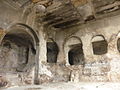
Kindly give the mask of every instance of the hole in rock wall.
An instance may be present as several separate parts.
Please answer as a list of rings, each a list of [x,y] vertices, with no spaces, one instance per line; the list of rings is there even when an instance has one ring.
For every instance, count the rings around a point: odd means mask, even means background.
[[[82,46],[81,42],[80,44],[72,45],[69,47],[71,48],[69,52],[68,53],[69,61],[70,65],[83,65],[84,63],[84,55],[82,47]]]
[[[102,55],[107,53],[107,48],[108,44],[106,40],[105,40],[103,36],[97,36],[93,37],[92,41],[93,53],[96,55]]]
[[[4,73],[5,72],[21,72],[25,71],[29,68],[31,67],[27,67],[29,63],[30,64],[32,64],[30,65],[34,64],[35,49],[33,48],[32,41],[31,42],[32,38],[26,33],[24,32],[20,32],[16,31],[18,32],[14,31],[16,32],[11,32],[6,35],[2,41],[2,44],[0,48],[0,72]]]
[[[50,63],[56,63],[57,62],[57,58],[59,50],[57,45],[56,42],[52,41],[54,40],[49,40],[47,43],[47,62]]]

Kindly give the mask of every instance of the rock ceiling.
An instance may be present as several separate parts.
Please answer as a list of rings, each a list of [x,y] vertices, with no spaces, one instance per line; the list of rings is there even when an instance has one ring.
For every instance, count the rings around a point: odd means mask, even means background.
[[[46,11],[42,17],[41,15],[42,19],[42,23],[43,22],[45,26],[51,26],[57,28],[66,28],[77,24],[84,23],[87,21],[88,21],[98,18],[99,15],[101,15],[112,12],[118,10],[119,10],[120,6],[120,0],[50,0],[49,1],[48,3],[50,3],[50,1],[51,1],[51,5],[45,6],[46,7]],[[35,1],[37,0],[32,0]],[[42,1],[44,0],[39,0]]]
[[[38,11],[37,13],[40,19],[39,19],[43,24],[45,26],[57,28],[61,28],[59,29],[70,27],[77,24],[85,23],[87,21],[93,20],[97,18],[98,18],[99,15],[104,15],[102,14],[110,13],[114,11],[118,11],[120,8],[120,0],[6,0],[7,1],[10,3],[12,1],[12,3],[17,3],[17,8],[18,6],[21,7],[27,5],[28,2],[37,4]],[[41,8],[43,8],[42,12],[43,11],[44,11],[42,15],[41,16],[41,11],[38,10]],[[14,4],[13,6],[15,6]]]

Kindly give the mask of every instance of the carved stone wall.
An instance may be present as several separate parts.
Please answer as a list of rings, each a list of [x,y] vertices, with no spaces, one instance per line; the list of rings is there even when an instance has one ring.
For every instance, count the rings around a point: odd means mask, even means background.
[[[39,84],[53,82],[69,82],[67,81],[76,82],[116,82],[120,82],[120,76],[119,78],[120,72],[120,52],[119,48],[120,40],[119,41],[120,35],[120,16],[118,12],[120,8],[115,9],[116,8],[114,5],[114,0],[108,0],[105,2],[100,2],[105,5],[108,1],[110,5],[114,6],[114,10],[118,10],[117,13],[113,12],[115,14],[108,16],[109,9],[106,14],[106,7],[103,8],[103,12],[105,8],[104,15],[108,15],[107,17],[101,17],[83,22],[81,24],[76,22],[81,16],[72,4],[66,3],[62,8],[58,9],[54,13],[49,13],[49,11],[53,12],[52,11],[52,6],[46,7],[43,5],[45,10],[43,10],[44,12],[39,11],[39,2],[38,5],[37,12],[35,4],[29,4],[25,7],[17,7],[17,9],[13,7],[8,3],[1,0],[0,3],[1,8],[0,9],[0,13],[2,13],[0,16],[0,56],[0,86],[2,87],[7,85],[8,86],[18,85],[33,84],[36,79],[38,85]],[[47,7],[48,12],[48,16],[44,15],[42,19],[47,21],[41,23],[41,13],[46,12]],[[53,4],[54,5],[59,7],[64,1],[61,3],[56,0]],[[70,16],[71,17],[74,11],[76,17],[70,18],[75,20],[75,25],[73,21],[69,21]],[[89,8],[92,12],[92,8],[90,8],[86,5],[81,6],[83,7],[78,7],[78,10],[82,10],[84,7]],[[62,12],[69,11],[71,12],[67,12],[61,16],[62,11],[58,12],[64,8],[67,8]],[[48,43],[50,38],[53,39],[52,44]],[[70,26],[68,25],[72,22],[72,26],[63,28],[66,25]],[[53,26],[59,27],[59,29],[49,26],[52,23]],[[86,11],[81,14],[86,15],[83,13],[92,14]],[[6,38],[7,35],[12,35],[12,40],[11,37]],[[64,17],[68,17],[65,21],[65,23],[63,19]],[[94,4],[98,10],[100,7]],[[60,18],[56,17],[58,13]],[[69,17],[67,15],[72,12]],[[93,3],[99,2],[97,0]],[[72,6],[70,10],[69,5]],[[35,0],[35,2],[38,2],[38,0]],[[76,15],[80,15],[77,18]],[[39,39],[40,42],[36,41]],[[86,1],[82,3],[86,3]],[[55,17],[51,18],[55,15]],[[56,22],[53,21],[56,20]],[[74,5],[77,6],[79,5]]]

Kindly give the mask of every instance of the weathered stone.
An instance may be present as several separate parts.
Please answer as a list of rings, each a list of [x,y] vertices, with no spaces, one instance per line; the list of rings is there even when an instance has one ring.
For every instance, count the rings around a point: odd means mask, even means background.
[[[120,37],[119,33],[120,27],[120,15],[119,6],[120,0],[32,0],[32,2],[29,0],[0,0],[0,44],[0,87],[10,86],[14,86],[39,84],[55,82],[66,82],[70,81],[75,83],[82,82],[120,82]]]
[[[8,83],[8,81],[4,78],[6,77],[0,76],[0,87],[5,87]]]

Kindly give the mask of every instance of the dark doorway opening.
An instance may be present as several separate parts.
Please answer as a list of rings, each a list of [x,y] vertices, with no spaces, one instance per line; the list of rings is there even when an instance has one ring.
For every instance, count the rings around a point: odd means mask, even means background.
[[[70,48],[71,48],[69,52],[68,53],[69,61],[70,65],[83,65],[85,60],[84,59],[84,55],[82,47],[82,44],[78,44],[74,45],[71,45]]]
[[[50,63],[57,63],[57,58],[59,50],[57,45],[56,42],[47,42],[47,62]]]
[[[31,68],[32,67],[27,67],[28,63],[30,64],[31,61],[31,65],[34,64],[34,59],[35,59],[34,57],[36,52],[35,50],[32,41],[33,43],[32,39],[33,40],[31,36],[28,34],[26,33],[28,32],[21,31],[23,30],[19,31],[14,30],[5,35],[5,37],[3,39],[1,44],[2,44],[0,48],[1,48],[0,51],[0,63],[1,61],[0,67],[4,68],[4,71],[1,68],[0,72],[21,72],[25,71]]]

